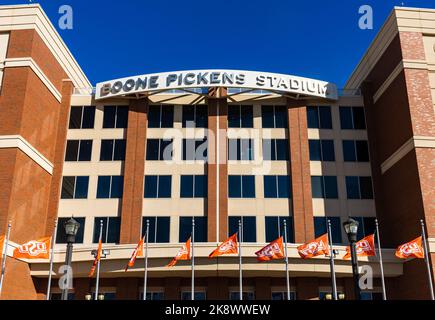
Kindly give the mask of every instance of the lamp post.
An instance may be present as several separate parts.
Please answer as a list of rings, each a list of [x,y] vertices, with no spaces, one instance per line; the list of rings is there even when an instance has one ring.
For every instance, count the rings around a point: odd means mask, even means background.
[[[342,224],[348,237],[350,244],[351,252],[352,270],[354,282],[354,291],[356,300],[360,300],[359,276],[358,267],[358,263],[356,249],[357,234],[359,222],[351,218]]]
[[[73,249],[73,245],[75,242],[77,233],[80,226],[80,225],[75,219],[71,218],[64,225],[65,232],[66,236],[67,247],[66,251],[65,264],[67,267],[66,272],[68,273],[70,269],[71,265],[72,255]],[[64,300],[68,300],[69,282],[70,281],[67,281],[67,285],[65,287],[62,291],[62,295],[61,299]]]

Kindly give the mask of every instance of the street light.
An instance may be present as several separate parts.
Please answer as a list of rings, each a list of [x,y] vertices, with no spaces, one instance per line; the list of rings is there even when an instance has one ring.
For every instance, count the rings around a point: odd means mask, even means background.
[[[358,263],[356,249],[357,234],[358,230],[359,222],[351,218],[342,224],[348,237],[350,244],[351,252],[352,270],[354,282],[354,287],[355,299],[358,300],[360,299],[359,276],[358,267]]]
[[[80,226],[80,224],[74,219],[72,218],[65,222],[64,226],[66,237],[67,245],[65,261],[65,265],[67,266],[66,273],[68,273],[70,269],[71,265],[73,247],[73,243],[75,243],[77,233]],[[69,281],[68,280],[65,286],[65,287],[62,291],[62,295],[61,299],[64,300],[68,300]]]

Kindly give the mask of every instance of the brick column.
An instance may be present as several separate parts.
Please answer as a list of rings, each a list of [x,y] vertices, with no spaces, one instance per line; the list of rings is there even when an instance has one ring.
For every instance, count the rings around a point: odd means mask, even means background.
[[[291,179],[292,201],[294,225],[294,238],[296,243],[308,241],[314,237],[314,227],[311,188],[311,180],[309,154],[308,135],[306,113],[306,106],[294,105],[293,100],[288,100],[288,114],[289,136],[290,164]]]
[[[318,300],[319,296],[319,286],[318,279],[316,278],[296,278],[296,290],[297,300]]]
[[[208,242],[224,241],[228,234],[228,194],[227,190],[228,178],[227,155],[227,139],[226,135],[227,127],[227,120],[228,106],[225,88],[212,88],[209,93],[208,106],[209,113],[208,120],[208,127],[210,132],[208,152],[208,163],[207,167],[208,181],[207,213],[208,217]],[[217,207],[217,200],[216,187],[218,170],[217,161],[217,148],[219,148],[219,220],[219,236],[217,236],[217,227],[216,229],[217,219],[216,213]],[[219,146],[217,143],[218,134],[220,134],[219,139]],[[219,132],[217,132],[217,125],[219,122]]]
[[[117,300],[138,300],[139,298],[139,279],[137,278],[117,278],[117,287],[116,296]]]
[[[272,295],[271,286],[271,278],[262,277],[260,278],[255,278],[255,299],[258,300],[271,300],[271,293]]]
[[[126,148],[126,153],[124,167],[124,186],[122,202],[120,237],[120,243],[136,243],[139,239],[141,235],[141,226],[143,197],[146,143],[147,114],[148,110],[148,99],[132,100],[128,115],[128,122]]]

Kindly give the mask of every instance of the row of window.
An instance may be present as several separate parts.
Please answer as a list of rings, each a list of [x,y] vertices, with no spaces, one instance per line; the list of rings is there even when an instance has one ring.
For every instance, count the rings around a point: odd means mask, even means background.
[[[173,128],[174,118],[174,105],[151,105],[148,109],[148,128]],[[228,128],[254,128],[253,105],[230,105],[228,109]],[[262,128],[288,128],[287,106],[261,106]],[[208,110],[207,106],[183,106],[182,111],[182,124],[183,128],[195,127],[196,128],[208,128]],[[364,111],[363,107],[339,107],[341,129],[353,129],[358,130],[366,128]],[[71,107],[69,129],[89,129],[94,128],[95,114],[95,106],[85,107]],[[128,106],[104,106],[103,117],[103,128],[127,128],[128,122]],[[332,129],[332,122],[331,109],[328,105],[318,107],[307,107],[307,122],[308,128]]]
[[[146,175],[144,182],[144,198],[171,198],[172,192],[172,176],[168,175]],[[228,198],[256,198],[255,176],[251,175],[228,175]],[[180,198],[206,198],[208,193],[207,186],[207,175],[182,175],[180,179],[181,184],[180,193]],[[285,175],[263,175],[264,191],[264,198],[291,198],[291,188],[289,176]],[[64,176],[62,186],[61,199],[86,199],[88,195],[89,176]],[[348,199],[373,199],[373,193],[371,177],[346,176],[345,180],[347,196]],[[338,199],[337,176],[311,176],[312,198]],[[97,193],[97,199],[112,198],[122,198],[124,181],[122,176],[98,176]]]
[[[294,241],[293,218],[284,216],[265,216],[265,239],[267,243],[285,235],[284,224],[286,220],[287,232],[287,240],[290,244]],[[142,234],[146,233],[146,222],[149,221],[149,230],[148,241],[151,243],[169,243],[170,239],[170,216],[157,217],[143,217],[142,222]],[[100,221],[103,221],[102,240],[105,243],[118,243],[120,231],[120,217],[95,217],[94,222],[93,243],[98,243],[99,239],[100,225]],[[257,229],[255,216],[230,216],[228,219],[228,236],[237,232],[239,228],[239,220],[242,224],[242,234],[243,242],[249,242],[253,243],[257,242]],[[342,229],[340,217],[314,217],[314,228],[316,237],[326,233],[326,228],[327,218],[331,221],[332,242],[336,244],[342,243]],[[359,239],[375,232],[375,218],[369,217],[354,217],[359,222],[358,235]],[[207,217],[195,217],[195,241],[200,242],[207,242]],[[184,242],[190,237],[192,230],[192,217],[179,217],[179,242]],[[84,234],[85,218],[82,217],[74,218],[81,224],[76,239],[76,243],[83,243]],[[56,243],[66,243],[66,237],[62,228],[58,228]],[[60,226],[70,218],[59,218]]]

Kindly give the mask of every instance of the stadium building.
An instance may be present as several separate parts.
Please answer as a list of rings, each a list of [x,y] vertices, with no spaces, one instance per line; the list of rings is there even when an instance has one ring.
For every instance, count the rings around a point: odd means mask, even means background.
[[[341,224],[351,216],[359,222],[359,239],[374,232],[376,216],[379,222],[388,299],[430,299],[424,259],[407,261],[396,258],[394,252],[397,246],[421,235],[420,219],[425,220],[432,266],[435,256],[435,116],[435,9],[395,8],[349,78],[345,88],[338,90],[333,83],[291,75],[239,70],[195,70],[133,75],[92,85],[39,5],[0,6],[0,235],[5,235],[10,220],[11,230],[2,299],[46,299],[49,260],[14,259],[11,252],[19,244],[49,236],[54,232],[54,222],[58,217],[51,299],[59,299],[59,268],[64,264],[66,248],[63,223],[72,216],[80,223],[72,259],[74,278],[71,299],[84,299],[95,290],[95,278],[88,277],[97,247],[101,220],[105,253],[101,261],[100,288],[106,299],[139,299],[143,291],[144,264],[142,257],[125,273],[125,267],[148,222],[150,226],[149,240],[148,299],[190,299],[191,270],[190,261],[181,261],[171,268],[166,266],[190,235],[193,216],[195,221],[195,299],[239,299],[239,260],[236,254],[209,259],[208,255],[219,243],[238,230],[239,219],[243,227],[243,294],[245,299],[284,299],[286,294],[285,265],[282,260],[259,264],[254,253],[282,234],[284,220],[287,224],[290,283],[293,299],[321,299],[331,292],[329,259],[325,257],[302,260],[295,247],[325,233],[327,219],[331,220],[333,244],[338,253],[335,262],[338,290],[347,299],[354,299],[351,263],[342,257],[349,242]],[[358,265],[371,267],[374,275],[373,288],[363,291],[364,299],[379,299],[382,295],[378,257],[361,257]]]

